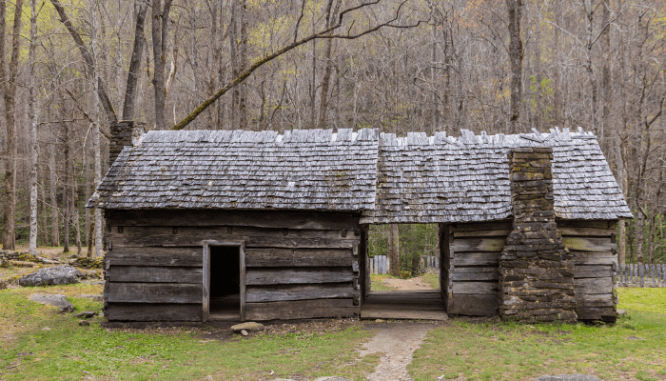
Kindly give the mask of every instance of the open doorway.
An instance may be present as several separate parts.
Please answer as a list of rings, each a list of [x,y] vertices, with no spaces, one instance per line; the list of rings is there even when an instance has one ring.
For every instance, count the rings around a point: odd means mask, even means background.
[[[364,238],[367,249],[365,286],[361,317],[365,319],[385,318],[404,319],[446,320],[447,318],[440,289],[440,265],[439,226],[435,224],[404,224],[400,225],[378,225],[370,226]]]
[[[204,252],[204,320],[219,321],[236,321],[243,320],[244,294],[244,252],[242,244],[233,243],[211,242],[206,245]]]

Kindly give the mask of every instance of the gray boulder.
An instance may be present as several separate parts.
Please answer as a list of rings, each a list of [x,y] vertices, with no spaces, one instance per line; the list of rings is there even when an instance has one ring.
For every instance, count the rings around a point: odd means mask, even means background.
[[[327,377],[320,377],[315,379],[314,381],[353,381],[349,379],[344,377],[336,376],[329,376]]]
[[[19,285],[24,287],[29,286],[59,285],[77,283],[83,275],[77,268],[66,265],[44,268],[23,277],[19,281]]]
[[[29,296],[29,300],[37,302],[41,304],[50,305],[58,308],[62,312],[72,312],[76,307],[67,300],[66,296],[58,294],[32,294]]]
[[[603,381],[598,378],[594,376],[589,375],[577,374],[564,374],[562,375],[547,375],[541,376],[535,380],[538,381]]]

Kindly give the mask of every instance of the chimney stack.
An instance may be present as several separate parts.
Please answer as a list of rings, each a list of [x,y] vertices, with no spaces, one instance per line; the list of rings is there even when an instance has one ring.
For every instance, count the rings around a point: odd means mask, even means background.
[[[131,121],[119,121],[112,124],[110,128],[109,153],[108,165],[111,166],[122,151],[124,147],[135,145],[140,137],[145,131],[145,125],[142,123]]]

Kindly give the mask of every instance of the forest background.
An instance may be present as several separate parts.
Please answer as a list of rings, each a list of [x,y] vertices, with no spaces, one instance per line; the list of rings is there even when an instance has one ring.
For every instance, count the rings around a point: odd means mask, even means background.
[[[407,131],[444,132],[456,136],[462,128],[492,134],[581,127],[594,133],[636,218],[618,227],[619,262],[666,262],[665,121],[666,4],[661,0],[372,0],[55,0],[0,0],[0,89],[3,94],[0,119],[3,247],[10,250],[19,244],[77,247],[87,246],[101,254],[101,213],[82,207],[107,169],[109,124],[120,119],[145,123],[147,128],[283,130],[315,128],[374,128],[404,136]],[[370,241],[373,254],[385,254],[394,241],[408,257],[436,252],[436,225],[405,225],[372,227]],[[214,95],[207,108],[196,108]]]

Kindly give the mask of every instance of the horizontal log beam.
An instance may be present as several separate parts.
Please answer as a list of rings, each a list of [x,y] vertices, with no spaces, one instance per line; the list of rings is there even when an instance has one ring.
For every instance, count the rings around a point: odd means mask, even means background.
[[[108,234],[113,248],[136,247],[148,247],[163,246],[167,247],[180,246],[202,246],[204,241],[214,239],[220,241],[245,241],[246,247],[284,248],[310,248],[349,249],[360,243],[360,237],[353,234],[346,233],[344,238],[342,231],[293,230],[273,229],[262,229],[242,227],[179,227],[175,229],[170,227],[134,227],[123,229],[122,233],[114,229]]]
[[[571,251],[600,252],[613,252],[616,248],[616,244],[612,242],[610,238],[601,238],[579,237],[572,237],[563,237],[563,242],[566,247]]]
[[[246,303],[246,320],[254,320],[258,321],[273,320],[324,318],[338,318],[351,317],[360,314],[360,306],[353,306],[353,301],[350,297],[349,299],[324,299],[259,303]]]
[[[612,278],[608,277],[609,278],[584,278],[574,279],[574,283],[576,295],[587,294],[607,294],[612,292],[613,287]]]
[[[609,278],[613,276],[613,270],[611,265],[576,265],[574,271],[574,278]]]
[[[246,290],[246,303],[254,303],[297,300],[322,299],[351,298],[354,296],[354,292],[351,281],[349,284],[328,284],[314,285],[280,286],[248,286]]]
[[[455,267],[460,266],[498,266],[499,262],[500,252],[486,252],[484,253],[454,253],[454,257],[452,261]]]
[[[455,254],[466,252],[501,252],[506,243],[506,238],[462,238],[460,239],[456,239],[450,244],[450,248]]]
[[[202,288],[202,284],[184,284],[162,283],[107,283],[105,288],[104,297],[106,302],[113,303],[166,303],[189,304],[202,303],[203,299]]]
[[[111,266],[106,272],[106,280],[110,282],[133,282],[156,283],[202,283],[202,269],[194,267],[166,267],[144,266]]]
[[[272,249],[247,248],[246,251],[246,267],[296,267],[319,266],[352,266],[352,251],[348,249]]]
[[[512,221],[507,221],[505,222],[495,222],[483,223],[449,224],[448,227],[450,233],[459,232],[483,231],[504,230],[512,230]]]
[[[454,293],[452,302],[448,312],[452,314],[475,316],[493,316],[498,315],[498,296],[495,294],[476,294]]]
[[[498,282],[455,282],[454,280],[452,290],[453,294],[491,294],[495,295],[499,290]]]
[[[203,264],[203,247],[133,247],[131,248],[115,248],[107,252],[105,258],[110,266],[148,266],[171,267],[201,267]]]
[[[107,210],[105,214],[108,227],[121,226],[125,227],[138,226],[164,226],[168,227],[179,226],[242,226],[263,228],[290,229],[332,230],[340,231],[344,229],[351,231],[358,226],[359,216],[351,213],[271,211],[235,211],[213,210],[149,210],[125,211]]]
[[[290,284],[307,284],[352,282],[354,275],[351,267],[347,268],[326,268],[322,269],[312,268],[298,269],[270,268],[258,269],[256,268],[248,269],[246,273],[246,285],[267,285]]]
[[[562,227],[564,228],[557,227],[562,236],[568,236],[591,237],[613,237],[616,233],[615,229],[588,228],[574,228]]]
[[[155,322],[164,321],[202,321],[202,311],[201,304],[156,304],[134,303],[108,303],[104,309],[104,316],[110,321],[151,321]]]
[[[449,276],[455,281],[499,281],[499,269],[496,267],[455,267],[453,273]]]
[[[617,254],[610,252],[573,252],[574,258],[573,260],[576,265],[612,265],[617,262]]]

